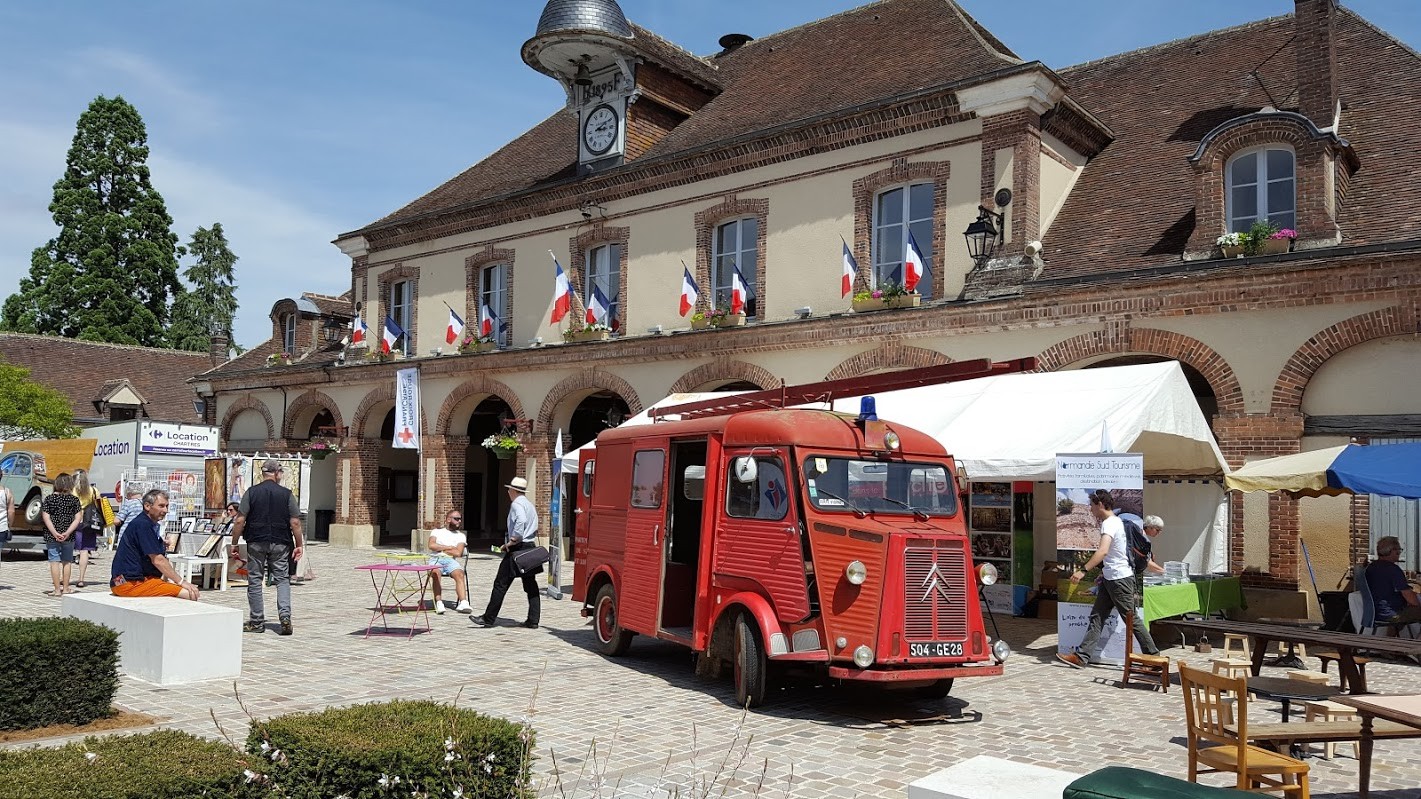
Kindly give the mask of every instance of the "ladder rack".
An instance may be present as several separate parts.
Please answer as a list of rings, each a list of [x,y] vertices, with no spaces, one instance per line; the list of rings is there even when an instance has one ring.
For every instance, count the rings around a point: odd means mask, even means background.
[[[754,410],[783,408],[917,387],[1034,370],[1038,365],[1035,357],[1027,357],[998,362],[982,359],[956,362],[944,365],[776,388],[651,409],[648,415],[654,420],[675,415],[682,419],[704,418]]]

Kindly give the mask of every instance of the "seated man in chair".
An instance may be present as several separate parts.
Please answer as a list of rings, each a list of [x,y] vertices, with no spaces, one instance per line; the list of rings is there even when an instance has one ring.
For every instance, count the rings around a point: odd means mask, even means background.
[[[1380,539],[1377,544],[1377,559],[1367,567],[1364,574],[1367,586],[1373,599],[1376,622],[1400,627],[1421,622],[1421,601],[1407,581],[1404,573],[1398,564],[1402,550],[1398,537],[1388,536]]]
[[[466,592],[465,572],[459,560],[463,557],[467,544],[466,535],[459,529],[462,522],[462,513],[452,510],[446,513],[445,526],[431,531],[428,541],[429,563],[440,567],[439,575],[453,577],[458,603],[456,607],[457,612],[472,613]],[[442,578],[436,575],[432,578],[433,582],[432,588],[434,609],[438,615],[446,611],[442,599]]]

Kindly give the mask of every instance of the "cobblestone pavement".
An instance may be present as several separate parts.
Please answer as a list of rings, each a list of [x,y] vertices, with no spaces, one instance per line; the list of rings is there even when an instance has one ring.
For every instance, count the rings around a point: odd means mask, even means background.
[[[515,583],[497,629],[476,629],[464,614],[429,615],[433,631],[413,636],[364,636],[374,596],[368,576],[352,567],[375,560],[373,553],[314,546],[315,580],[293,587],[295,636],[244,634],[243,673],[235,688],[254,718],[394,698],[428,698],[514,719],[529,717],[537,732],[538,758],[535,769],[541,795],[552,797],[629,796],[710,795],[696,786],[729,785],[727,796],[904,797],[907,783],[976,755],[989,755],[1081,773],[1113,763],[1146,768],[1182,778],[1186,770],[1183,705],[1177,687],[1166,695],[1141,687],[1117,688],[1118,668],[1069,669],[1054,661],[1055,624],[1043,620],[997,619],[1016,652],[1001,677],[959,680],[950,698],[936,703],[852,688],[797,683],[774,692],[767,707],[745,715],[736,707],[730,682],[697,679],[687,650],[638,637],[626,657],[607,660],[592,649],[593,635],[574,602],[543,600],[543,629],[521,628],[526,601]],[[229,681],[163,688],[125,676],[116,701],[126,709],[156,714],[167,726],[216,737],[213,717],[239,742],[249,726]],[[61,602],[46,596],[47,566],[39,556],[7,554],[0,575],[4,616],[56,615]],[[1421,798],[1421,749],[1414,740],[1377,744],[1372,779],[1373,795],[1386,799]],[[1333,762],[1310,757],[1313,796],[1355,796],[1358,770],[1350,746],[1341,745]],[[1367,668],[1374,691],[1421,693],[1421,666],[1378,659]],[[473,605],[482,611],[498,560],[486,552],[470,558]],[[244,588],[204,593],[204,601],[245,609]],[[1254,701],[1249,710],[1255,720],[1278,721],[1276,702]],[[1165,654],[1204,666],[1211,657],[1175,646]],[[109,556],[102,552],[90,573],[107,574]],[[445,599],[453,600],[452,584],[445,580]]]

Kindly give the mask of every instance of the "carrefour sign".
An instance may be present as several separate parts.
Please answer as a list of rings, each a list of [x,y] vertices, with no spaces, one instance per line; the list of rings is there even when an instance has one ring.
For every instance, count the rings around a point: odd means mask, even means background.
[[[219,431],[214,427],[146,422],[141,424],[139,438],[139,453],[208,456],[218,453]]]

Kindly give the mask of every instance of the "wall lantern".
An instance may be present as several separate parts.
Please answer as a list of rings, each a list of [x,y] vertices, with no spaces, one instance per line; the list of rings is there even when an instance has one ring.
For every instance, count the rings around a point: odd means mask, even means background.
[[[979,214],[977,219],[968,226],[964,233],[969,256],[980,265],[991,258],[1004,241],[1005,226],[1004,214],[979,205]],[[994,203],[999,208],[1004,208],[1011,203],[1012,195],[1010,189],[1002,188],[994,195]]]

